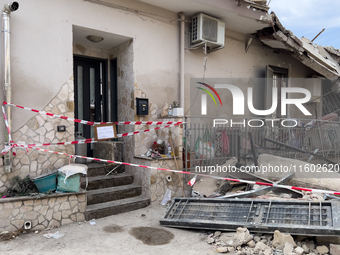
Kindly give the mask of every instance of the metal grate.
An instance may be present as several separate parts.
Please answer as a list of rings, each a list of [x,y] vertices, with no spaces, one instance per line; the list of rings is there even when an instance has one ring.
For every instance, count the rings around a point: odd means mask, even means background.
[[[208,40],[215,42],[217,42],[217,30],[218,22],[215,20],[209,18],[203,17],[203,26],[202,35],[203,39]]]
[[[340,225],[338,222],[338,217],[340,210],[340,202],[275,201],[246,199],[234,200],[210,199],[184,198],[175,198],[172,203],[165,216],[160,222],[164,226],[218,230],[234,230],[240,226],[246,227],[255,232],[273,232],[277,229],[284,232],[289,232],[292,234],[317,235],[336,235],[340,234]]]
[[[198,39],[198,18],[196,15],[194,18],[193,16],[192,23],[192,41],[194,41]]]

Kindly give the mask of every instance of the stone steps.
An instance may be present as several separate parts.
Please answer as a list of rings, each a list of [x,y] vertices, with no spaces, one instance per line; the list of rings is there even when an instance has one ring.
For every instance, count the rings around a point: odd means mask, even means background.
[[[86,220],[96,219],[134,210],[136,210],[148,206],[150,203],[150,199],[141,196],[142,190],[140,186],[133,184],[134,178],[133,174],[121,173],[115,174],[113,173],[107,176],[106,175],[115,165],[107,165],[100,163],[88,163],[88,176],[87,199],[87,208],[85,214]],[[85,188],[86,184],[86,179],[82,178],[81,188]]]
[[[151,204],[150,203],[150,199],[143,196],[139,196],[137,197],[129,198],[113,201],[102,203],[92,205],[88,205],[85,214],[85,219],[88,220],[101,218],[106,217],[108,216],[131,211],[146,207]]]
[[[132,174],[131,174],[121,173],[123,174],[105,176],[105,175],[100,176],[88,177],[88,185],[87,190],[91,190],[98,189],[107,188],[117,186],[127,185],[132,184],[134,179]],[[81,188],[85,189],[86,185],[86,179],[82,178]]]
[[[101,189],[91,190],[87,192],[87,205],[92,205],[98,203],[102,203],[110,201],[118,200],[128,198],[135,197],[141,195],[142,191],[141,192],[141,187],[136,185],[130,184],[131,185],[126,185],[114,187],[105,188]]]
[[[114,164],[108,165],[103,163],[99,163],[97,162],[95,163],[90,163],[86,164],[88,167],[87,176],[90,177],[102,175],[106,175],[108,173],[114,168],[118,165],[112,165]],[[118,173],[122,173],[125,171],[125,167],[124,165],[120,165],[119,167],[114,170],[114,172]]]

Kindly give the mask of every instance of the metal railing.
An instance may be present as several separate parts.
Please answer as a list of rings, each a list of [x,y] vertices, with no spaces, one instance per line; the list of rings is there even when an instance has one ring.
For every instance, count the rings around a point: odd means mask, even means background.
[[[217,125],[214,127],[210,124],[195,123],[195,118],[186,119],[184,138],[185,136],[185,142],[184,147],[185,153],[183,158],[186,170],[193,170],[197,166],[212,166],[224,164],[230,158],[235,157],[240,161],[241,159],[246,160],[253,161],[254,152],[257,156],[262,153],[303,160],[307,160],[313,152],[320,157],[326,159],[333,158],[338,158],[340,154],[340,122],[313,120],[300,120],[299,123],[306,123],[296,127],[271,126],[255,127],[244,126],[232,127],[225,125]],[[295,147],[297,150],[290,148]]]

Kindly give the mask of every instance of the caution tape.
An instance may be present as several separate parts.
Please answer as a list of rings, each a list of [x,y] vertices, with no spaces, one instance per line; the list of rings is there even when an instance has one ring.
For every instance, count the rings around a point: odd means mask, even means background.
[[[191,175],[195,175],[205,177],[230,181],[235,182],[245,183],[253,185],[269,186],[277,188],[285,188],[294,190],[314,192],[315,193],[322,193],[336,195],[340,195],[340,192],[334,191],[330,191],[318,189],[312,189],[292,186],[275,184],[271,183],[268,183],[253,181],[239,179],[235,179],[222,177],[203,174],[197,173],[193,173],[184,171],[168,169],[141,165],[110,160],[101,159],[97,158],[83,156],[67,154],[65,153],[52,151],[34,147],[30,146],[24,146],[30,149],[33,149],[50,153],[58,154],[72,158],[80,158],[89,159],[95,161],[104,162],[123,165],[138,167],[170,172],[186,174]]]
[[[95,138],[89,138],[89,139],[73,141],[66,142],[52,143],[31,144],[25,145],[19,144],[15,144],[19,147],[31,146],[32,147],[51,146],[67,145],[78,144],[90,143],[94,143],[98,142],[93,139]],[[117,133],[117,138],[118,138],[135,135],[141,133],[143,133],[158,130],[160,129],[174,127],[179,125],[181,124],[177,123],[175,124],[158,127],[151,129],[141,130],[128,133],[118,134]]]
[[[2,110],[4,117],[5,124],[7,129],[9,139],[10,143],[12,141],[11,134],[8,121],[6,113],[4,108],[2,105]]]
[[[52,117],[54,117],[74,122],[86,125],[90,125],[90,126],[102,124],[113,124],[111,123],[118,125],[165,125],[175,124],[179,125],[180,124],[184,124],[184,122],[163,122],[145,121],[133,122],[129,121],[121,122],[94,122],[78,119],[68,117],[51,113],[30,108],[17,105],[11,103],[7,103],[4,100],[3,105],[11,106],[30,111],[46,115]]]

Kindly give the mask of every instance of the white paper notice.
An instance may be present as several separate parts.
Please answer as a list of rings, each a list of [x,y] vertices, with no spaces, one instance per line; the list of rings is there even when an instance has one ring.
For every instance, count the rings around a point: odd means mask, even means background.
[[[97,138],[98,140],[105,139],[114,138],[115,136],[114,131],[114,127],[112,126],[104,126],[100,127],[97,127]]]

